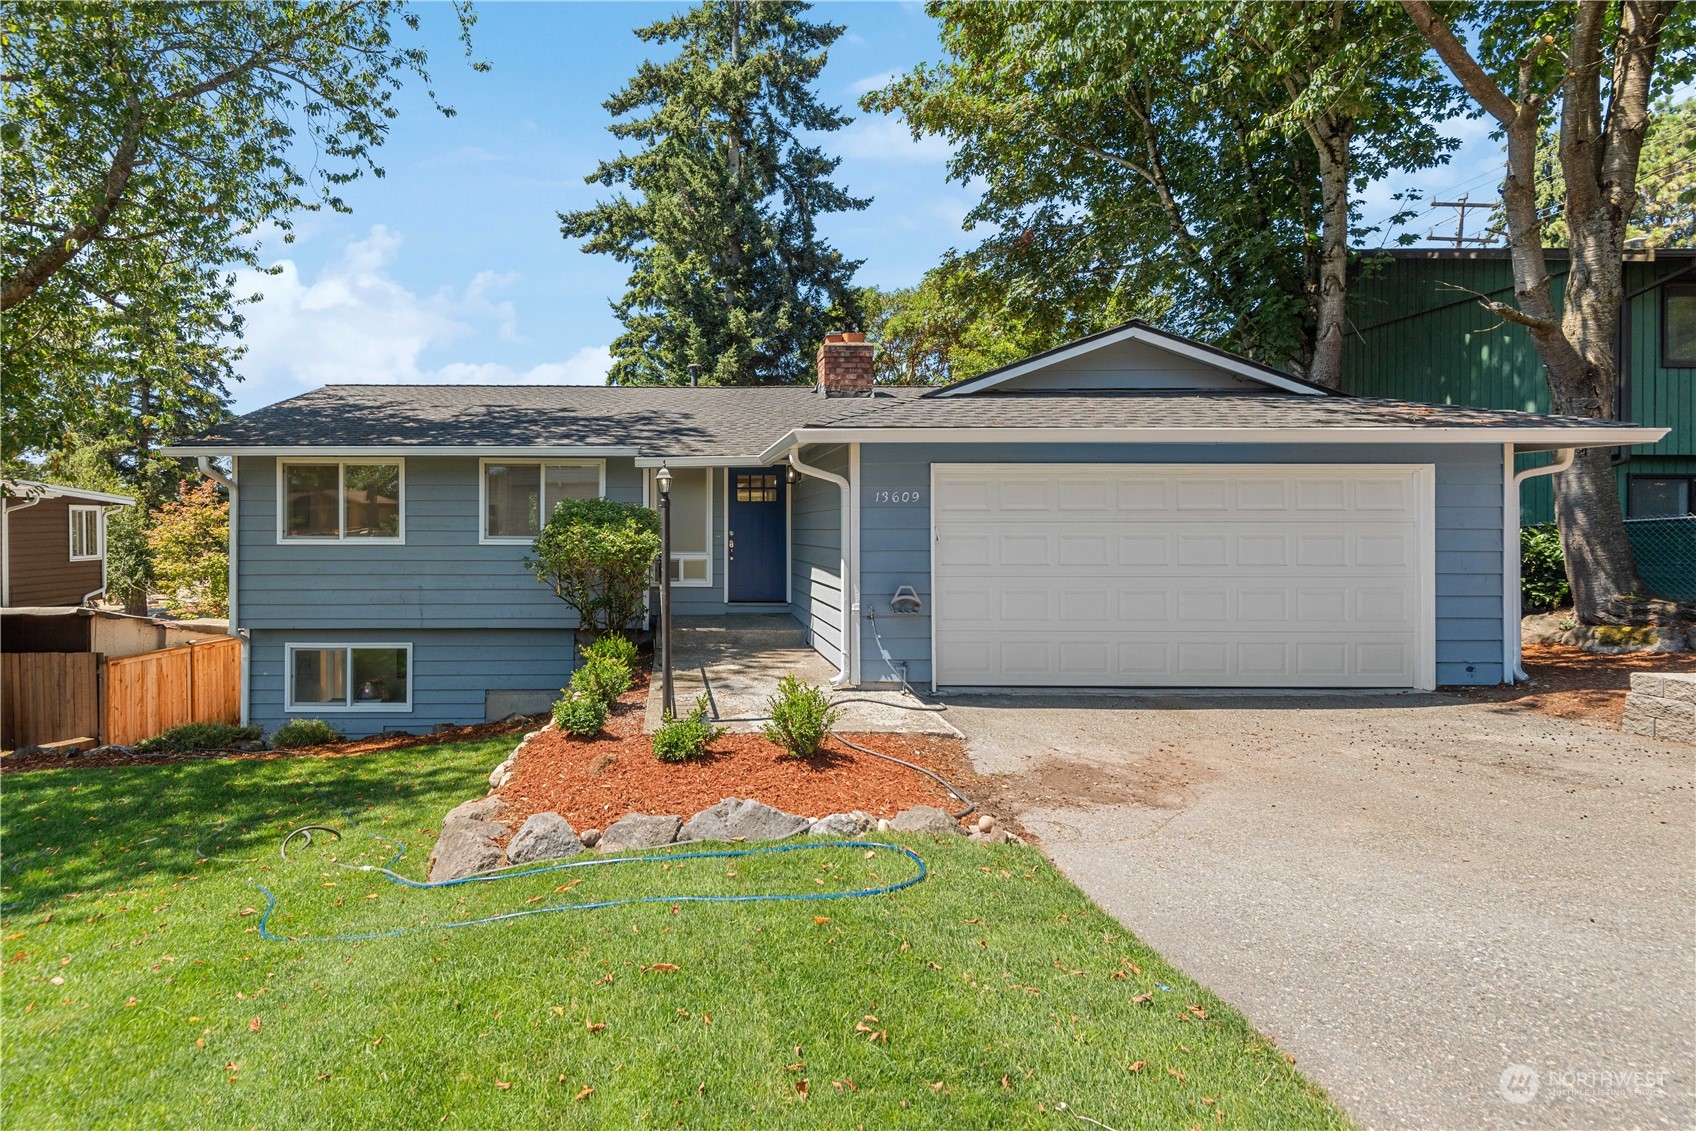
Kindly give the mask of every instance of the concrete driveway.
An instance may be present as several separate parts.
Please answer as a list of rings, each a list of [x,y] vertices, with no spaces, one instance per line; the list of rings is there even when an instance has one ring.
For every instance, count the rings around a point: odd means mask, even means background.
[[[1245,1012],[1360,1122],[1372,1127],[1686,1127],[1696,1124],[1696,751],[1509,708],[1433,695],[1293,695],[1279,696],[950,696],[948,717],[967,734],[975,767],[1005,787],[999,804],[1013,808],[1057,865],[1146,942]]]

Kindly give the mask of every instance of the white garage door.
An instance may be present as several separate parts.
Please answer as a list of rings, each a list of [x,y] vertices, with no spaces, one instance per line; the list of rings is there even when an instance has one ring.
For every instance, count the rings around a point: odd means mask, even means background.
[[[935,464],[933,468],[933,575],[936,684],[949,686],[1433,687],[1433,471],[1426,465],[991,465]]]

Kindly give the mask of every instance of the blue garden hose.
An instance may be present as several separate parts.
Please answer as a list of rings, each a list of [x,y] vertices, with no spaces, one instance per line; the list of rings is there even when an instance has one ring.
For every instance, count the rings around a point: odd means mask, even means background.
[[[435,882],[410,880],[391,870],[405,852],[404,846],[384,867],[338,864],[344,869],[382,874],[392,883],[409,888],[431,890],[471,883],[487,883],[567,869],[620,864],[636,864],[695,859],[719,859],[838,848],[859,848],[900,853],[916,864],[918,873],[898,883],[843,892],[811,892],[737,895],[671,895],[638,897],[526,909],[449,923],[369,933],[303,937],[274,935],[268,930],[268,921],[278,902],[273,892],[262,884],[251,883],[267,897],[267,906],[261,917],[258,930],[263,939],[274,942],[342,942],[363,941],[507,921],[524,917],[566,911],[580,911],[649,903],[706,903],[813,902],[890,894],[924,881],[929,871],[922,858],[908,848],[888,843],[869,841],[831,841],[773,845],[748,849],[611,857],[556,862],[519,871],[500,871]]]

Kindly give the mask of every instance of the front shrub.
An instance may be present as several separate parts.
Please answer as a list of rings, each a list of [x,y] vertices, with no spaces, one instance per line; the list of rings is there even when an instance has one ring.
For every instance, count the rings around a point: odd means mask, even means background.
[[[342,736],[326,721],[313,718],[291,719],[274,732],[271,738],[272,745],[278,748],[297,748],[321,745],[339,741]]]
[[[643,616],[661,540],[658,513],[640,505],[599,498],[562,500],[547,518],[525,563],[556,595],[577,613],[582,628],[596,635],[635,627]]]
[[[632,684],[632,672],[628,666],[617,660],[601,657],[592,657],[572,674],[570,682],[571,690],[577,694],[597,699],[609,709]]]
[[[608,713],[608,704],[597,697],[568,690],[563,698],[554,704],[553,716],[561,730],[576,737],[586,738],[598,735],[604,726]]]
[[[608,633],[600,637],[581,651],[585,660],[604,659],[616,661],[623,664],[633,674],[639,667],[637,646],[625,636],[617,633]]]
[[[161,734],[142,741],[137,746],[138,752],[152,754],[224,749],[238,742],[261,739],[263,733],[262,728],[255,726],[242,727],[226,723],[190,723],[171,728]]]
[[[653,752],[660,761],[671,763],[679,763],[703,756],[709,743],[726,733],[726,728],[712,726],[707,720],[709,704],[703,695],[697,699],[694,709],[685,718],[679,719],[668,716],[654,733],[651,742]]]
[[[761,731],[767,739],[783,747],[794,758],[809,758],[816,754],[825,737],[840,716],[840,710],[831,705],[825,692],[817,686],[802,682],[791,675],[781,680],[778,690],[768,701],[770,720]]]
[[[1565,570],[1563,553],[1557,527],[1550,523],[1521,527],[1521,570],[1522,614],[1546,612],[1569,605],[1573,599]]]

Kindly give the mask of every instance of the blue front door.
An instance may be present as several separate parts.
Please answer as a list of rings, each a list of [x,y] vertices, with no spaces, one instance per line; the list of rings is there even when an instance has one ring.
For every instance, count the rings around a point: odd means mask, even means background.
[[[787,517],[785,473],[781,468],[729,469],[726,551],[728,574],[728,600],[732,602],[783,602],[787,597]]]

